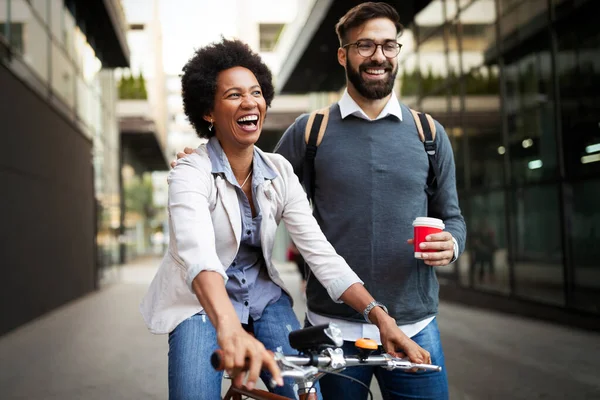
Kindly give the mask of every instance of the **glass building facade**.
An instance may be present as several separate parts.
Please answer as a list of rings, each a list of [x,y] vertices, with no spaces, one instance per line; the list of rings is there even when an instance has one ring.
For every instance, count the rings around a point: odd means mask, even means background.
[[[592,1],[548,0],[433,0],[419,13],[400,39],[404,46],[400,55],[398,91],[401,99],[413,108],[433,114],[446,128],[454,147],[460,203],[468,226],[468,240],[466,252],[454,265],[438,270],[441,283],[498,294],[600,315],[600,212],[600,27],[590,11]]]
[[[72,1],[54,0],[0,0],[0,39],[10,53],[8,68],[72,124],[93,144],[94,184],[97,203],[97,252],[99,267],[118,263],[119,191],[119,132],[115,113],[117,96],[113,69],[103,69],[103,65],[82,28],[76,24],[76,3]]]

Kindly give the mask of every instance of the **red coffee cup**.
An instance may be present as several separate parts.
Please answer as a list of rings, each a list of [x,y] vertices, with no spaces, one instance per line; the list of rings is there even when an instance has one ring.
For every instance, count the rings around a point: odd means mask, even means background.
[[[422,250],[419,245],[423,242],[426,242],[426,237],[431,234],[439,233],[443,231],[445,227],[445,225],[441,219],[426,217],[418,217],[413,221],[414,233],[414,254],[415,258],[422,259],[422,253],[431,252],[436,252],[439,250],[431,249]]]

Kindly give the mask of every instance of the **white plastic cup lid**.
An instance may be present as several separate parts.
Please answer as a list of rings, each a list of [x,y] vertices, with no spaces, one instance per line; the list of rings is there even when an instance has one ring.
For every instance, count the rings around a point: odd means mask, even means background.
[[[441,219],[434,218],[428,217],[417,217],[413,222],[413,226],[427,226],[437,228],[443,230],[445,229],[445,225]]]

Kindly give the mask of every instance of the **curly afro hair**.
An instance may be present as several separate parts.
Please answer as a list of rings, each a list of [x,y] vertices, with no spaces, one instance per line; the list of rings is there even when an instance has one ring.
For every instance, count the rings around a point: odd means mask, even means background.
[[[261,89],[268,108],[274,98],[274,87],[272,81],[272,73],[262,60],[259,55],[252,51],[248,45],[238,40],[228,40],[223,38],[220,42],[213,43],[196,51],[194,55],[186,64],[183,69],[182,84],[182,92],[184,111],[199,137],[208,138],[214,136],[214,132],[208,129],[209,123],[202,118],[210,113],[214,106],[218,73],[222,71],[239,66],[246,68],[254,73]]]

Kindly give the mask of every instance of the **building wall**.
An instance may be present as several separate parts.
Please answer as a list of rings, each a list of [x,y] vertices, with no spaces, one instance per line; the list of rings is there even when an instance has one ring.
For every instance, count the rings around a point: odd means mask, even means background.
[[[95,42],[76,23],[74,2],[69,2],[70,10],[62,0],[50,1],[0,0],[0,91],[3,100],[0,104],[0,129],[2,136],[0,147],[0,184],[2,188],[0,199],[0,243],[4,284],[0,299],[0,334],[87,293],[96,287],[102,275],[101,266],[115,263],[118,253],[118,236],[115,227],[119,221],[118,138],[115,111],[116,88],[112,69],[103,68],[102,61],[90,44]]]
[[[95,281],[95,204],[91,155],[92,143],[44,101],[18,80],[4,67],[0,65],[0,88],[10,94],[11,101],[0,101],[0,119],[3,133],[0,148],[0,185],[3,191],[0,200],[0,248],[3,282],[0,294],[0,334],[5,332],[94,289]]]
[[[455,265],[437,269],[442,283],[596,314],[600,311],[600,249],[596,244],[600,239],[600,179],[600,126],[597,118],[600,113],[600,29],[590,16],[591,1],[549,0],[433,0],[415,19],[400,40],[404,45],[400,57],[398,90],[401,98],[411,106],[431,113],[445,125],[454,149],[457,171],[457,183],[461,205],[468,227],[467,250]]]

